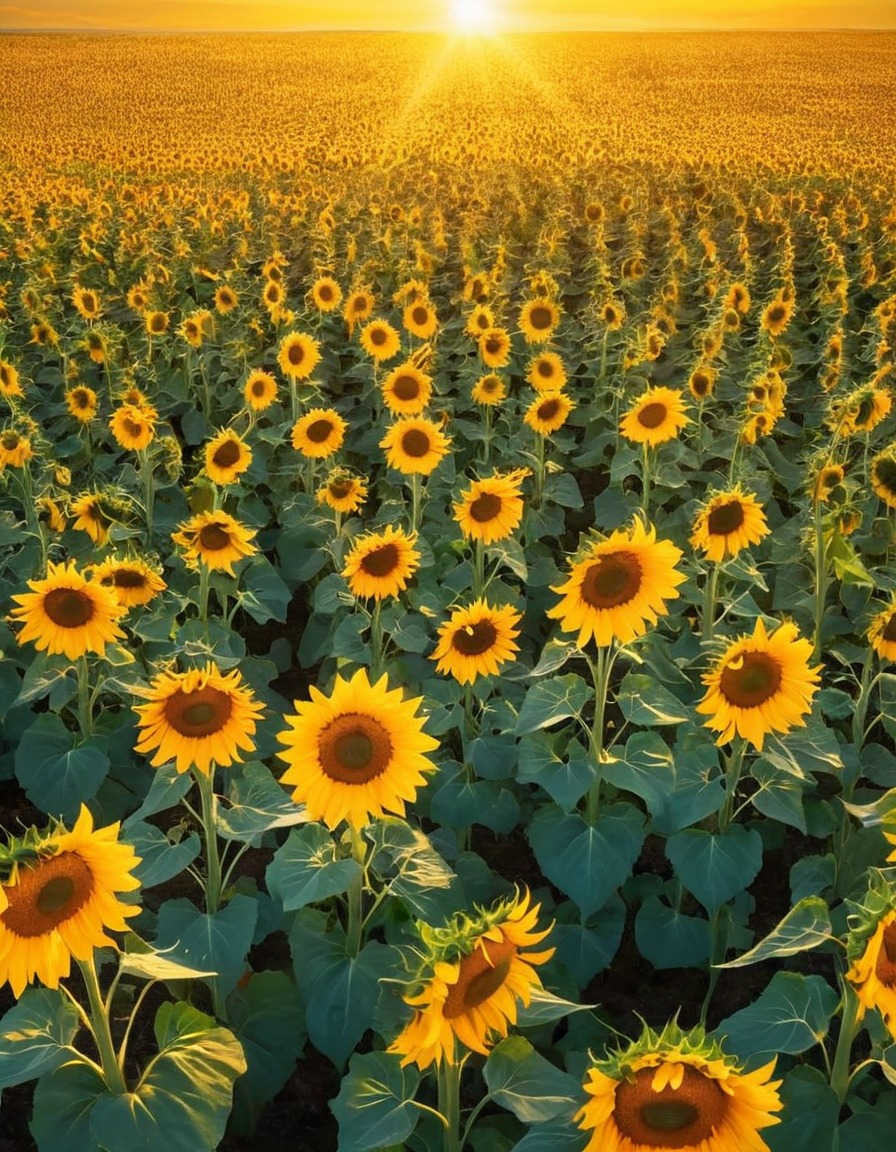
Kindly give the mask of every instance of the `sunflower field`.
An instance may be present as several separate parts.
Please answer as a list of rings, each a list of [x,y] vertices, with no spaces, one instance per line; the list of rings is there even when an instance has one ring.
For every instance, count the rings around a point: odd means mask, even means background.
[[[297,1148],[434,1152],[863,1152],[890,1147],[896,1124],[896,554],[896,34],[704,34],[472,38],[347,34],[210,36],[4,35],[0,59],[0,1144],[20,1152],[234,1152]]]

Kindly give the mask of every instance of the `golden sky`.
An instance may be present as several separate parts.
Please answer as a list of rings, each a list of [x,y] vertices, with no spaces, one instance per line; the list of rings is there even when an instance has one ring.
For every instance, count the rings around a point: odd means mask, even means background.
[[[219,30],[390,29],[414,31],[451,29],[452,0],[327,0],[315,4],[298,0],[154,0],[150,5],[143,0],[25,0],[20,4],[0,4],[0,29],[96,28],[125,29]],[[896,0],[736,0],[722,7],[717,0],[629,0],[622,6],[615,0],[479,0],[479,5],[490,13],[494,30],[528,31],[705,27],[742,28],[896,28]]]

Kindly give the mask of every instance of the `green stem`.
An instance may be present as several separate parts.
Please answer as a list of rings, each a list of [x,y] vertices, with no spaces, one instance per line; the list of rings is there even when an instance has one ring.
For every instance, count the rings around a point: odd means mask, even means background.
[[[700,1022],[705,1028],[708,1010],[718,981],[720,972],[717,965],[723,962],[728,946],[729,915],[727,906],[724,905],[715,909],[711,918],[711,945],[709,961],[709,981],[707,991],[701,1008]]]
[[[414,473],[411,477],[411,533],[417,533],[420,527],[421,507],[422,479],[420,473]]]
[[[651,481],[651,449],[646,442],[643,446],[642,467],[642,508],[646,518],[649,514],[649,505]]]
[[[291,426],[295,425],[299,418],[299,401],[297,380],[291,376],[289,380],[290,395]]]
[[[483,465],[487,465],[489,461],[492,430],[492,424],[493,414],[491,405],[485,405],[483,416],[484,422],[484,436]]]
[[[716,599],[720,567],[718,564],[713,564],[707,575],[704,590],[704,601],[702,619],[702,640],[707,643],[712,639],[715,623]]]
[[[725,776],[726,784],[725,799],[718,817],[718,831],[723,832],[731,822],[734,809],[734,803],[736,791],[741,775],[746,748],[746,741],[741,737],[735,737],[730,754],[726,758]]]
[[[216,827],[216,817],[217,799],[214,789],[214,778],[215,764],[211,762],[208,774],[195,767],[193,773],[198,785],[201,804],[201,819],[205,844],[206,869],[205,892],[206,911],[209,917],[214,917],[220,909],[223,888],[221,862]],[[225,1019],[225,1005],[218,977],[210,977],[214,1014],[219,1019]]]
[[[852,740],[856,761],[855,767],[845,768],[841,776],[842,797],[850,801],[859,775],[858,759],[865,740],[867,715],[872,689],[876,679],[872,680],[874,649],[870,649],[863,664],[859,695],[855,703],[852,721]]]
[[[472,739],[476,737],[478,727],[475,714],[472,687],[472,682],[464,683],[463,694],[464,720],[464,728],[463,735],[465,744],[468,739]]]
[[[380,678],[385,669],[385,652],[384,637],[381,618],[382,606],[381,600],[377,599],[370,616],[370,626],[369,631],[371,663],[371,679],[375,682]]]
[[[816,502],[814,508],[815,532],[815,612],[813,660],[820,659],[822,643],[822,627],[827,591],[827,549],[825,544],[823,518],[819,502]]]
[[[363,902],[367,848],[359,830],[350,824],[349,828],[352,856],[359,866],[357,875],[351,882],[347,894],[347,912],[346,945],[347,954],[353,958],[358,956],[362,941],[362,930],[364,922],[363,909]]]
[[[198,560],[200,581],[199,586],[199,619],[206,627],[207,632],[208,618],[209,586],[210,569],[202,560]]]
[[[540,508],[542,501],[543,491],[545,480],[545,471],[546,467],[545,458],[545,443],[546,437],[536,433],[536,448],[535,455],[536,459],[535,486],[532,503],[535,508]]]
[[[317,459],[312,456],[306,457],[304,472],[304,485],[306,493],[311,497],[315,497],[316,475],[316,467]]]
[[[842,980],[843,992],[841,1020],[830,1081],[832,1087],[842,1105],[845,1101],[851,1078],[850,1063],[853,1043],[860,1026],[859,1010],[860,1006],[856,992],[848,982]]]
[[[112,1038],[109,1017],[109,1006],[103,1001],[96,970],[93,949],[87,959],[78,961],[84,981],[90,1007],[91,1026],[100,1057],[104,1078],[111,1093],[121,1095],[127,1093],[127,1086],[123,1076]]]
[[[601,349],[599,373],[599,382],[603,384],[606,379],[608,344],[610,329],[606,327],[602,338]]]
[[[143,484],[143,500],[148,542],[152,538],[154,505],[154,475],[148,449],[142,449],[137,452],[140,468],[141,477]]]
[[[79,725],[82,736],[86,741],[93,735],[93,728],[92,698],[90,684],[90,672],[86,655],[82,655],[78,659],[76,665],[78,689],[78,709]]]
[[[438,1111],[445,1119],[445,1129],[443,1135],[443,1152],[462,1152],[462,1143],[460,1132],[460,1083],[462,1064],[446,1059],[438,1067]]]
[[[617,651],[613,645],[597,647],[597,660],[594,662],[585,654],[592,676],[595,694],[594,716],[590,734],[591,751],[595,764],[595,777],[589,788],[586,800],[586,822],[593,827],[598,815],[603,764],[605,755],[604,742],[604,722],[610,675]]]
[[[483,596],[485,583],[485,547],[482,540],[478,539],[474,541],[473,550],[473,599],[478,599]]]

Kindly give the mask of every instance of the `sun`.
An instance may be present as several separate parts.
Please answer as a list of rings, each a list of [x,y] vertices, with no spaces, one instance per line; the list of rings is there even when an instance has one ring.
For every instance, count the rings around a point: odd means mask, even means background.
[[[476,33],[486,33],[492,31],[495,25],[495,14],[493,5],[487,0],[453,0],[450,4],[450,23],[456,31],[469,34]]]

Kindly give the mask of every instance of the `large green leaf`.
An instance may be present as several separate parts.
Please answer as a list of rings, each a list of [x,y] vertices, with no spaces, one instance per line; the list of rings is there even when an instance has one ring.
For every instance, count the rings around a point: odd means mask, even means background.
[[[700,829],[686,829],[669,838],[666,845],[666,853],[683,885],[711,912],[748,887],[760,870],[762,863],[762,839],[757,831],[732,824],[721,833],[713,833]]]
[[[544,732],[536,732],[528,735],[519,742],[517,776],[519,783],[535,783],[542,787],[564,811],[570,811],[593,784],[596,774],[595,760],[577,738],[567,739],[565,734],[551,734]]]
[[[71,1001],[59,991],[40,987],[29,987],[0,1021],[0,1090],[42,1076],[73,1056],[69,1049],[79,1028],[79,1016]]]
[[[266,882],[271,895],[280,900],[286,911],[291,911],[345,892],[360,873],[360,865],[351,857],[341,858],[332,835],[320,822],[312,822],[292,829],[286,841],[277,851],[266,872]]]
[[[102,1076],[92,1066],[78,1060],[61,1065],[49,1074],[41,1077],[35,1086],[33,1112],[30,1128],[40,1152],[105,1152],[91,1126],[93,1110],[101,1099],[116,1100],[110,1093]]]
[[[579,675],[566,674],[543,681],[539,681],[530,687],[523,702],[516,726],[517,735],[522,735],[549,727],[565,719],[578,715],[593,696],[593,690]]]
[[[819,1069],[804,1066],[791,1069],[784,1078],[780,1093],[783,1109],[778,1114],[780,1124],[762,1130],[762,1139],[766,1141],[771,1152],[831,1152],[840,1106],[836,1095]],[[866,1142],[855,1148],[852,1152],[870,1152],[875,1144]],[[840,1152],[845,1152],[845,1147],[841,1145]]]
[[[444,782],[431,796],[431,815],[434,820],[451,828],[465,829],[475,824],[480,824],[500,834],[507,834],[515,827],[520,815],[520,804],[513,791],[498,781],[471,779],[461,764],[451,773],[446,769]]]
[[[405,821],[396,818],[384,817],[377,821],[373,828],[373,847],[372,866],[382,880],[387,881],[389,892],[406,903],[415,915],[432,924],[444,919],[462,904],[461,888],[458,879],[421,830],[413,828]]]
[[[570,1121],[553,1120],[542,1125],[533,1125],[520,1141],[513,1146],[513,1152],[581,1152],[586,1140],[586,1134]],[[579,1100],[580,1105],[585,1100]]]
[[[650,896],[641,905],[635,919],[635,939],[639,951],[656,969],[703,966],[710,955],[711,943],[711,930],[709,921],[703,918],[685,914],[671,907],[656,896]]]
[[[223,1137],[231,1106],[234,1081],[247,1070],[241,1045],[230,1030],[216,1025],[215,1020],[183,1002],[162,1004],[155,1018],[155,1033],[159,1051],[145,1069],[134,1091],[118,1095],[104,1094],[95,1102],[90,1115],[90,1131],[95,1140],[108,1152],[214,1152]]]
[[[200,912],[188,899],[167,901],[161,905],[158,914],[156,948],[169,954],[170,959],[194,968],[216,972],[219,990],[225,995],[234,987],[246,968],[245,959],[252,942],[257,913],[257,903],[247,895],[237,894],[214,915]]]
[[[223,838],[246,842],[256,847],[260,845],[263,833],[278,828],[287,827],[307,821],[308,817],[304,810],[295,804],[267,767],[258,761],[250,761],[230,769],[227,795],[218,804],[216,820],[219,832]]]
[[[484,1065],[483,1074],[490,1096],[524,1123],[544,1122],[572,1112],[577,1105],[580,1086],[577,1080],[542,1057],[524,1037],[513,1035],[503,1040],[491,1051]]]
[[[168,835],[155,825],[144,821],[137,821],[128,825],[123,837],[133,846],[140,862],[134,872],[143,888],[151,888],[168,880],[184,871],[197,857],[202,849],[198,833],[191,832],[178,842],[168,838],[183,829],[174,825],[169,831]]]
[[[420,1081],[419,1072],[412,1066],[401,1068],[400,1058],[382,1051],[352,1057],[348,1073],[343,1079],[338,1096],[332,1101],[331,1109],[339,1125],[339,1147],[363,1152],[367,1150],[401,1146],[415,1128],[420,1112],[413,1103]]]
[[[549,943],[557,948],[555,959],[563,964],[580,988],[584,988],[597,973],[609,966],[617,952],[622,938],[626,915],[625,904],[618,894],[614,894],[604,906],[587,919],[587,924],[558,922],[551,932]]]
[[[767,1059],[780,1053],[799,1054],[815,1046],[826,1034],[831,1017],[839,1002],[838,993],[821,977],[779,971],[758,998],[752,1004],[720,1022],[717,1031],[720,1036],[727,1037],[727,1048],[742,1058],[755,1056]]]
[[[813,949],[833,939],[829,910],[825,901],[817,896],[809,896],[799,901],[785,916],[772,932],[747,952],[733,960],[716,966],[723,968],[743,967],[773,957],[787,956]]]
[[[75,820],[82,804],[94,796],[108,773],[110,760],[94,740],[78,744],[75,735],[68,730],[58,716],[52,713],[42,713],[21,736],[15,755],[16,774],[29,799],[42,811],[62,818],[67,824]]]
[[[678,698],[654,678],[645,674],[629,672],[623,679],[616,694],[617,702],[627,720],[640,726],[667,726],[680,724],[690,719],[690,713]]]

